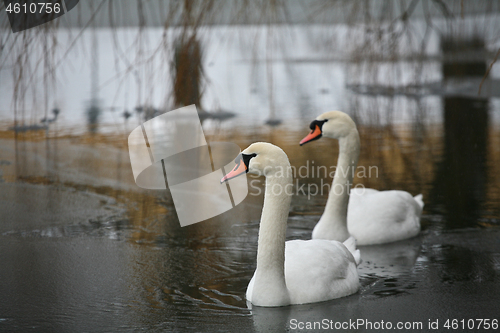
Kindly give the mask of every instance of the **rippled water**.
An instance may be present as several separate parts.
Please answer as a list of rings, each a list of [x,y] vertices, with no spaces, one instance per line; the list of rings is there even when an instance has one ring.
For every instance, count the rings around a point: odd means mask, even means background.
[[[157,235],[154,242],[148,243],[133,239],[136,228],[113,222],[83,226],[68,226],[30,232],[2,234],[2,263],[0,292],[2,296],[0,325],[8,330],[95,331],[175,330],[198,331],[274,331],[280,328],[290,328],[290,320],[319,321],[325,318],[337,321],[362,318],[373,321],[426,321],[430,319],[494,317],[498,314],[496,310],[500,269],[499,230],[461,230],[437,233],[427,229],[418,238],[385,246],[361,247],[364,260],[359,269],[362,286],[360,292],[346,298],[317,304],[287,307],[280,309],[248,308],[244,298],[246,286],[255,268],[256,243],[258,224],[254,222],[235,224],[224,231],[217,230],[220,225],[204,226],[214,232],[182,231]],[[288,237],[308,239],[314,223],[313,218],[291,218]]]
[[[360,165],[379,165],[379,177],[359,178],[355,182],[378,188],[400,188],[424,195],[426,205],[422,219],[423,231],[414,239],[385,245],[361,247],[363,261],[359,267],[362,287],[357,294],[341,299],[315,304],[272,309],[250,307],[245,300],[245,289],[254,271],[262,197],[256,187],[241,205],[219,217],[181,229],[168,192],[141,190],[134,186],[122,137],[62,137],[48,141],[36,139],[28,134],[17,139],[3,138],[1,199],[2,223],[0,227],[0,330],[5,331],[204,331],[270,331],[293,330],[295,321],[312,322],[325,319],[341,322],[355,320],[428,323],[437,319],[443,324],[447,318],[495,318],[500,290],[500,238],[498,206],[498,181],[490,174],[483,200],[477,211],[469,211],[473,220],[469,226],[454,226],[445,203],[430,200],[439,183],[427,168],[411,170],[419,158],[432,166],[440,160],[439,135],[426,137],[420,147],[413,143],[411,135],[401,129],[398,139],[386,138],[387,132],[367,127],[359,127],[364,144]],[[313,160],[318,166],[335,164],[337,150],[333,140],[321,140],[310,146],[298,147],[297,143],[304,131],[297,130],[233,127],[229,122],[218,129],[206,129],[209,141],[226,136],[244,148],[256,136],[282,146],[296,168]],[[309,192],[293,197],[287,233],[287,239],[308,239],[324,207],[326,195],[311,196]],[[311,177],[299,180],[306,184],[318,183],[323,179]],[[493,149],[488,160],[498,161],[498,153]],[[397,158],[409,161],[395,164],[386,162]],[[407,142],[403,149],[385,148],[398,146],[401,141]],[[427,148],[434,145],[434,156]]]

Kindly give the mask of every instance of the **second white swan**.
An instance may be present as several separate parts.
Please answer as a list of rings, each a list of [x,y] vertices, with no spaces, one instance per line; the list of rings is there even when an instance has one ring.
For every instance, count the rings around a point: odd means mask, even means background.
[[[386,191],[378,191],[373,189],[361,188],[352,190],[349,196],[349,191],[353,181],[354,171],[357,165],[360,151],[360,140],[356,125],[348,115],[340,111],[330,111],[320,115],[310,125],[311,132],[300,141],[300,145],[319,139],[323,136],[339,140],[339,154],[335,175],[324,212],[314,229],[312,235],[313,239],[327,239],[343,241],[352,235],[356,240],[358,245],[370,245],[388,243],[413,237],[420,233],[420,216],[424,205],[421,194],[414,197],[408,192],[396,190]]]

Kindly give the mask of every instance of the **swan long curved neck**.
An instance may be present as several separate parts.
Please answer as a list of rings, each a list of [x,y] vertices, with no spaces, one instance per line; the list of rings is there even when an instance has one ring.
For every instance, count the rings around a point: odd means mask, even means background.
[[[348,135],[339,139],[339,153],[336,170],[325,209],[325,212],[319,222],[326,224],[330,224],[328,229],[341,238],[345,239],[349,238],[349,233],[347,227],[347,212],[350,189],[352,185],[360,151],[360,141],[357,129],[352,129]]]
[[[284,270],[285,252],[285,245],[287,222],[292,192],[292,183],[291,170],[287,170],[288,175],[279,174],[271,175],[267,175],[266,179],[265,196],[260,225],[259,232],[255,288],[257,288],[257,284],[265,284],[270,287],[286,290]],[[289,165],[286,169],[290,169]]]

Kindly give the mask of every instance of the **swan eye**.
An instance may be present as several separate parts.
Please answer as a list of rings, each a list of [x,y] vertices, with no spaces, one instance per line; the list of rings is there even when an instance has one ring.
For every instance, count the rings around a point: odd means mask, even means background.
[[[244,162],[246,167],[246,171],[248,174],[249,167],[249,163],[251,159],[252,158],[257,156],[257,154],[255,153],[251,154],[241,154],[243,162]]]
[[[312,121],[310,125],[310,129],[313,130],[318,126],[320,129],[321,130],[324,123],[328,121],[328,119],[324,119],[326,120],[316,120]]]

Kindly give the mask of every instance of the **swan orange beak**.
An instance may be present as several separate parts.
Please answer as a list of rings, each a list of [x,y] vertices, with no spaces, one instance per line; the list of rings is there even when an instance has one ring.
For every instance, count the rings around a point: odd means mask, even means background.
[[[315,125],[315,129],[313,130],[305,137],[300,141],[300,146],[304,145],[304,144],[318,139],[321,138],[322,134],[322,132],[319,126],[317,125]]]
[[[221,184],[226,181],[241,175],[247,172],[247,168],[245,164],[242,159],[243,158],[240,158],[237,163],[237,164],[233,169],[233,170],[223,177],[220,182],[221,182]]]

